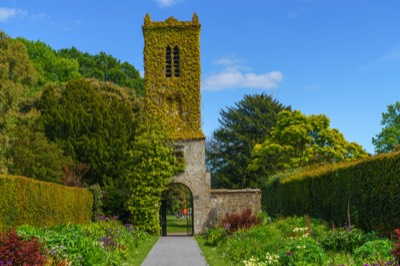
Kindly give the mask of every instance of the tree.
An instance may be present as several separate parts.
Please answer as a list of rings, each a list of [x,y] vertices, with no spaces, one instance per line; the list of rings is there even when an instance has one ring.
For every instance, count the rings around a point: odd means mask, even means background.
[[[375,147],[375,153],[382,153],[394,151],[399,149],[400,139],[400,102],[397,101],[395,104],[389,105],[387,107],[387,113],[382,113],[382,117],[381,124],[383,126],[382,131],[373,138],[372,142]]]
[[[130,154],[134,171],[130,171],[131,189],[132,194],[127,206],[131,212],[133,224],[138,228],[155,234],[160,232],[159,213],[162,194],[172,176],[185,168],[174,156],[174,147],[169,135],[165,131],[163,126],[158,119],[151,119],[146,118],[141,120],[139,133],[135,136],[134,147]]]
[[[20,109],[20,105],[26,98],[28,87],[34,85],[36,81],[36,72],[30,61],[26,48],[20,41],[9,38],[5,33],[0,31],[0,173],[7,173],[9,165],[12,163],[12,159],[8,154],[11,143],[14,140],[13,131],[19,121],[24,115]]]
[[[55,85],[49,86],[44,90],[39,104],[42,112],[41,118],[46,136],[52,141],[56,142],[64,151],[69,156],[76,162],[81,162],[91,167],[83,180],[90,184],[99,183],[103,186],[105,177],[116,179],[126,175],[128,159],[127,154],[131,147],[137,123],[136,117],[140,107],[134,92],[117,86],[111,83],[103,83],[93,80],[82,79],[67,82],[65,86],[59,86]]]
[[[39,79],[39,85],[43,86],[48,83],[59,83],[66,82],[73,79],[81,77],[78,71],[79,67],[78,61],[74,59],[64,58],[57,56],[57,52],[48,45],[43,42],[39,41],[29,41],[23,38],[17,38],[21,41],[26,45],[28,51],[29,57],[38,73]]]
[[[79,72],[82,77],[89,78],[94,78],[103,81],[108,81],[113,83],[122,87],[127,87],[132,89],[136,92],[138,96],[142,96],[144,88],[143,85],[143,80],[140,76],[139,71],[134,68],[133,66],[126,62],[121,63],[119,60],[103,52],[95,55],[90,55],[90,54],[81,52],[74,47],[67,49],[62,49],[57,52],[57,56],[66,60],[76,60],[79,65]]]
[[[330,129],[330,121],[328,117],[324,115],[313,115],[307,116],[296,110],[292,112],[285,110],[279,113],[277,124],[271,131],[271,137],[267,139],[261,144],[255,145],[252,154],[253,160],[249,167],[250,170],[269,169],[268,175],[271,175],[279,171],[283,170],[311,165],[352,160],[369,156],[358,143],[348,143],[338,129]]]
[[[219,120],[221,127],[214,131],[211,138],[206,142],[206,163],[212,174],[212,187],[236,188],[257,187],[262,183],[260,172],[248,172],[247,166],[251,161],[251,152],[255,144],[263,141],[270,136],[270,132],[273,126],[275,126],[279,112],[283,110],[290,110],[290,106],[284,106],[270,96],[265,94],[258,94],[254,95],[245,95],[243,99],[232,107],[220,111],[221,118]]]

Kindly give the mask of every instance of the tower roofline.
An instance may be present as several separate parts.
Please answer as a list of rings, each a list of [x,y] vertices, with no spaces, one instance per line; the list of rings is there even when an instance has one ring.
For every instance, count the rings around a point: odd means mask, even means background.
[[[179,28],[199,28],[199,30],[201,26],[197,15],[195,11],[194,13],[191,21],[180,21],[175,18],[172,16],[168,18],[164,21],[152,21],[150,15],[147,13],[144,19],[144,21],[143,30],[147,29],[156,28],[172,28],[170,27]]]

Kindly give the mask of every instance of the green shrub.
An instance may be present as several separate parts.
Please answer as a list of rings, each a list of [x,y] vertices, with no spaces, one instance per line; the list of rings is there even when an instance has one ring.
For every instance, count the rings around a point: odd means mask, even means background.
[[[64,261],[65,265],[88,265],[123,265],[130,259],[138,255],[134,251],[147,237],[146,233],[136,230],[129,225],[122,225],[119,221],[111,219],[104,219],[104,221],[80,225],[61,225],[53,227],[39,228],[31,226],[25,225],[18,228],[18,234],[29,236],[33,236],[44,242],[53,261]]]
[[[93,202],[92,215],[92,219],[94,222],[96,218],[103,215],[103,213],[102,206],[103,208],[102,197],[103,197],[101,188],[99,184],[96,184],[89,186],[87,189],[91,191],[93,195]]]
[[[29,224],[39,226],[50,226],[59,224],[76,223],[85,223],[90,221],[92,216],[93,196],[91,192],[85,189],[68,187],[52,183],[34,180],[24,177],[5,175],[0,175],[0,194],[5,196],[0,197],[0,224],[6,228],[12,226],[14,227],[25,224]]]
[[[395,258],[393,256],[390,252],[392,248],[393,243],[388,240],[384,240],[380,239],[382,240],[377,240],[369,241],[354,250],[354,255],[356,262],[365,265],[365,264],[382,265],[389,261],[394,261]]]
[[[219,227],[212,229],[208,230],[206,234],[204,236],[205,240],[205,244],[211,246],[217,246],[217,244],[227,236],[227,232],[224,228]]]
[[[365,241],[364,233],[360,229],[352,228],[351,229],[339,228],[339,229],[330,230],[324,237],[321,242],[321,243],[325,250],[339,252],[353,252],[354,249],[362,245]]]
[[[282,250],[280,256],[280,261],[282,265],[323,265],[327,258],[325,253],[323,249],[319,243],[315,240],[311,238],[307,237],[296,238],[291,240],[287,242],[285,246]]]

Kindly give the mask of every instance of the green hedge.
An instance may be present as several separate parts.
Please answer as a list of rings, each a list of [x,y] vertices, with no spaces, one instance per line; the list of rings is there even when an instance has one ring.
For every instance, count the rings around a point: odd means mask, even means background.
[[[34,180],[25,177],[5,175],[0,175],[0,227],[18,226],[23,224],[27,224],[37,226],[51,226],[59,224],[78,223],[90,222],[92,217],[93,195],[89,190],[78,188],[68,187],[57,184]]]
[[[340,226],[348,223],[348,212],[350,212],[351,224],[368,231],[372,230],[387,234],[400,227],[400,153],[392,153],[368,158],[354,162],[329,165],[293,174],[283,178],[274,180],[263,188],[263,208],[271,217],[308,214],[316,218],[321,218]]]

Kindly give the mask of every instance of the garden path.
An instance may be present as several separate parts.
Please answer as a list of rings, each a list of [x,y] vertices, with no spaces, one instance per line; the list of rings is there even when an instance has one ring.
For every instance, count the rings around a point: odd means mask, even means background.
[[[206,266],[208,265],[197,243],[193,237],[183,236],[167,236],[165,237],[160,237],[156,243],[143,262],[142,266],[172,266],[176,265],[195,266]]]

